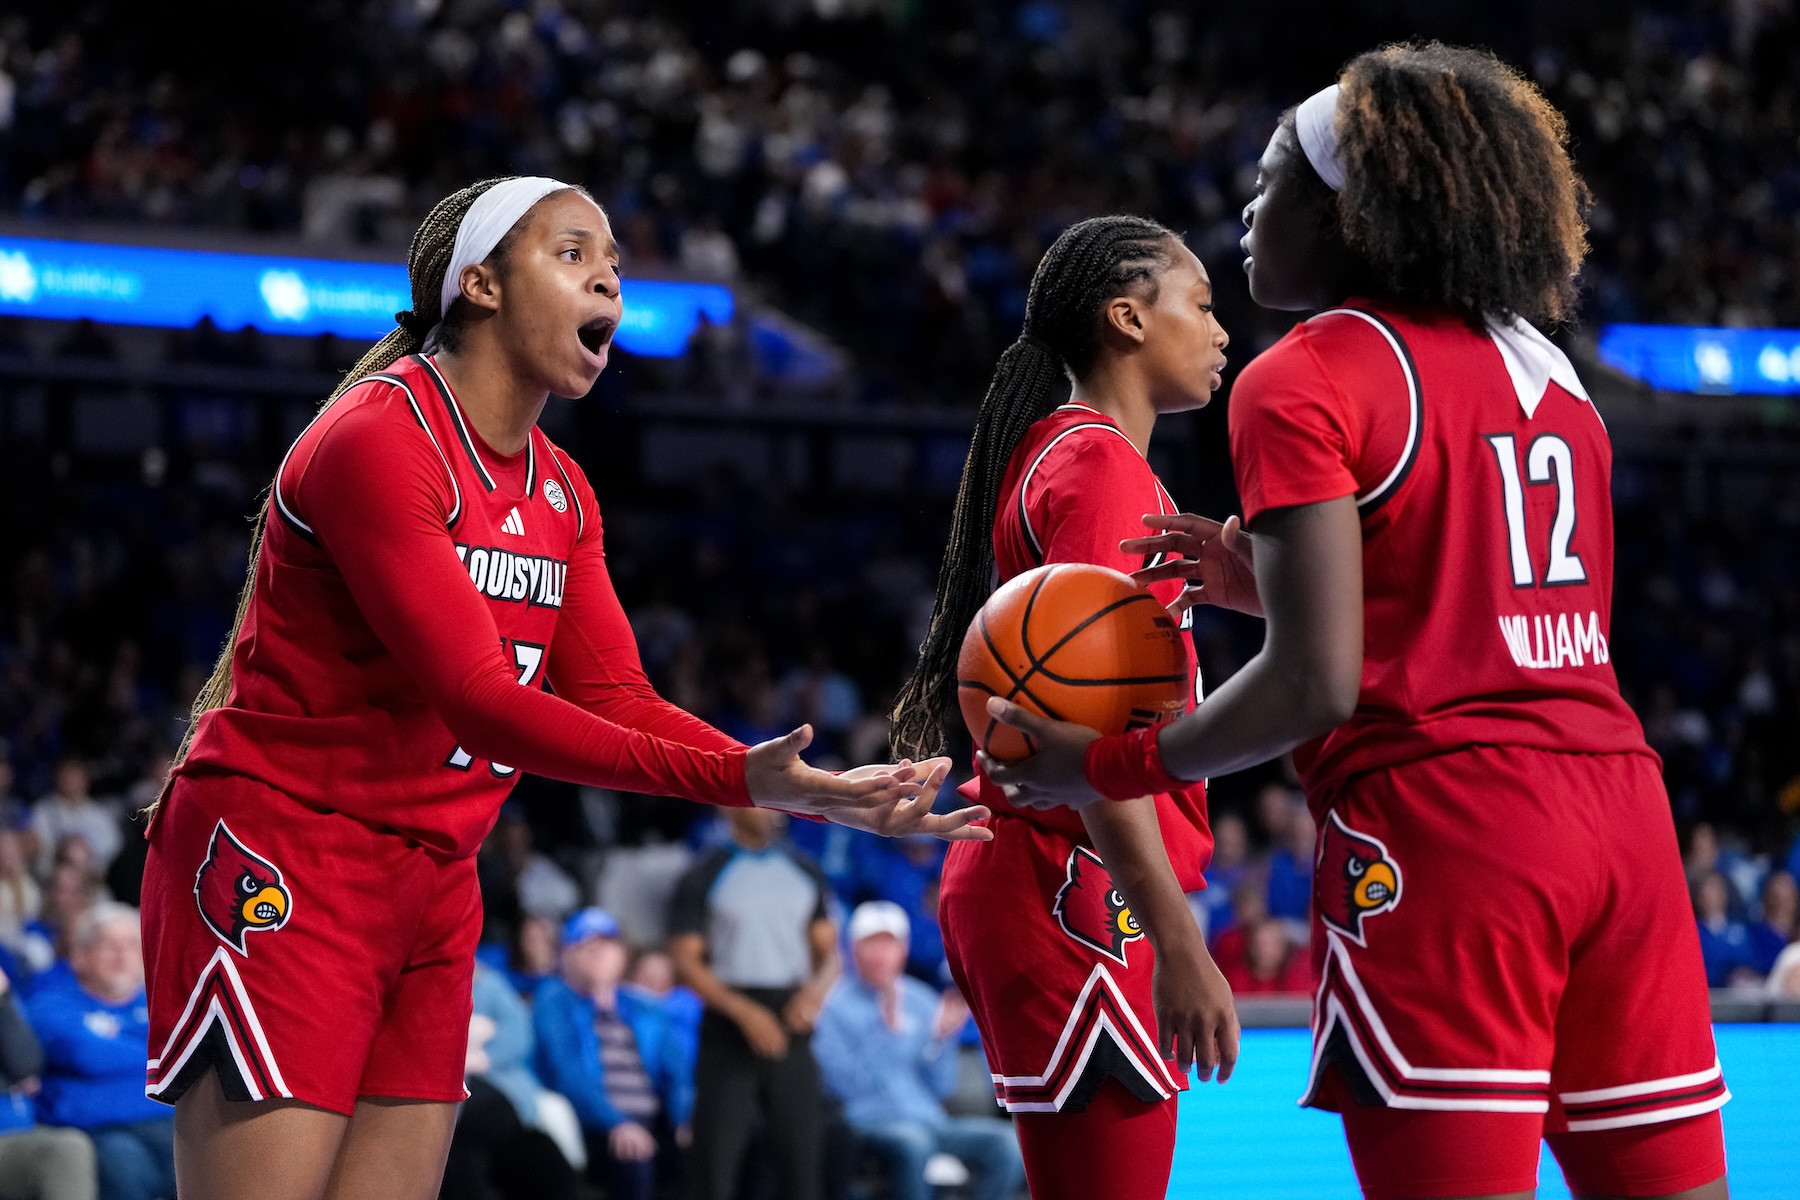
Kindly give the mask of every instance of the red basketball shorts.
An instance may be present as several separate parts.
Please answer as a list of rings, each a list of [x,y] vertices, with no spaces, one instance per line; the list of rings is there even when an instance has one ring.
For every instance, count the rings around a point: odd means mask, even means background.
[[[1701,958],[1666,795],[1654,760],[1646,756],[1562,754],[1508,747],[1475,747],[1359,777],[1324,801],[1314,886],[1313,953],[1320,984],[1315,1003],[1313,1067],[1304,1103],[1340,1110],[1344,1101],[1418,1111],[1528,1114],[1540,1120],[1512,1124],[1534,1147],[1539,1136],[1609,1131],[1678,1120],[1716,1110],[1729,1099],[1716,1056]],[[1326,1066],[1334,1067],[1345,1087],[1323,1086]]]
[[[235,776],[179,777],[153,827],[143,889],[143,928],[150,1024],[146,1095],[173,1104],[207,1069],[216,1067],[226,1098],[252,1101],[284,1096],[349,1115],[358,1097],[375,1096],[454,1102],[464,1099],[463,1072],[470,1014],[473,958],[482,916],[474,859],[446,860],[399,836],[376,831],[343,815],[311,810],[262,785]]]
[[[951,971],[978,1024],[999,1103],[1015,1113],[1078,1111],[1086,1107],[1106,1078],[1117,1078],[1135,1098],[1150,1104],[1166,1100],[1187,1087],[1187,1079],[1159,1055],[1151,989],[1153,966],[1152,947],[1133,921],[1100,858],[1068,836],[1014,816],[998,814],[988,823],[996,836],[989,842],[954,842],[944,868],[939,914]]]

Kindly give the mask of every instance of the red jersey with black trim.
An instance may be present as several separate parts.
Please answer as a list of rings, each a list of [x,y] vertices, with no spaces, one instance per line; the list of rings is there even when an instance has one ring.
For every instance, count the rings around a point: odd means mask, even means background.
[[[1085,405],[1069,402],[1033,425],[1010,457],[1002,482],[993,535],[998,584],[1044,564],[1063,562],[1091,563],[1130,573],[1158,561],[1129,556],[1118,549],[1122,539],[1150,534],[1140,518],[1147,513],[1175,514],[1179,510],[1142,454],[1110,417]],[[1203,872],[1213,853],[1203,782],[1175,794],[1156,797],[1161,827],[1170,860],[1185,891],[1204,888]],[[1072,809],[1014,809],[998,789],[980,775],[980,801],[997,811],[1016,815],[1086,842],[1088,836],[1080,815]],[[1190,710],[1201,694],[1201,681],[1192,643],[1191,616],[1184,616],[1181,635],[1191,673]],[[1161,603],[1172,602],[1184,585],[1175,580],[1150,587]]]
[[[279,468],[249,606],[233,651],[233,687],[225,705],[203,714],[180,774],[198,780],[221,773],[257,779],[306,805],[390,829],[452,858],[474,854],[521,770],[575,782],[726,804],[748,805],[742,746],[654,694],[642,670],[630,629],[606,572],[599,510],[589,483],[570,458],[534,427],[522,452],[502,457],[482,442],[434,361],[417,355],[354,385],[326,407],[296,441]]]
[[[1315,805],[1322,811],[1332,788],[1353,775],[1475,745],[1515,745],[1554,751],[1650,753],[1638,720],[1620,695],[1608,645],[1613,576],[1610,442],[1601,419],[1562,352],[1521,322],[1475,328],[1455,315],[1358,300],[1304,321],[1244,369],[1231,396],[1230,445],[1247,524],[1269,510],[1355,496],[1363,527],[1364,663],[1359,702],[1351,719],[1293,756]]]

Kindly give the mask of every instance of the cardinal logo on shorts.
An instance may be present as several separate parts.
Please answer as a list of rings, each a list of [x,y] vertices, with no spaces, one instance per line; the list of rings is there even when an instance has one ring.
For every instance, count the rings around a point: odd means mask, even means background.
[[[1361,945],[1365,944],[1362,929],[1364,919],[1394,908],[1401,896],[1401,872],[1381,841],[1348,828],[1333,811],[1327,814],[1315,876],[1315,902],[1323,922]]]
[[[207,858],[196,875],[195,893],[200,914],[219,937],[240,954],[248,956],[244,938],[251,931],[273,931],[285,925],[291,913],[292,901],[279,868],[241,844],[221,819],[215,829]]]
[[[1058,892],[1053,910],[1064,931],[1074,940],[1117,961],[1128,966],[1124,950],[1127,944],[1142,938],[1144,934],[1100,858],[1085,847],[1076,847],[1068,858],[1066,882]]]

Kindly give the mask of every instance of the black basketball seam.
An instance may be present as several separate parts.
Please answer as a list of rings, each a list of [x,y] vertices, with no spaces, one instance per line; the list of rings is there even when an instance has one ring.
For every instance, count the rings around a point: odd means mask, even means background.
[[[985,613],[978,613],[977,626],[990,653],[990,657],[1015,686],[1004,698],[1011,701],[1022,694],[1038,706],[1044,715],[1056,720],[1066,720],[1054,708],[1043,701],[1029,689],[1024,680],[1013,674],[989,633],[985,620]]]
[[[1137,593],[1113,602],[1094,612],[1065,634],[1040,658],[1031,651],[1028,640],[1030,606],[1036,597],[1036,592],[1048,579],[1051,572],[1047,572],[1035,589],[1021,620],[1021,645],[1031,665],[1022,677],[1015,677],[1009,669],[1007,673],[1023,691],[1027,680],[1040,673],[1059,683],[1074,682],[1061,679],[1044,666],[1063,646],[1097,620],[1132,603],[1143,601],[1157,603],[1154,598],[1146,593]],[[1158,678],[1155,682],[1181,682],[1181,676]],[[1094,680],[1094,684],[1112,683],[1116,681]]]

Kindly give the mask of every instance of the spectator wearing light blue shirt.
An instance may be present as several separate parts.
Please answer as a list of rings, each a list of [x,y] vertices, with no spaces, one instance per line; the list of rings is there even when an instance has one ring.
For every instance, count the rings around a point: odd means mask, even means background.
[[[859,1136],[886,1160],[894,1200],[927,1200],[931,1193],[925,1167],[935,1154],[948,1154],[961,1161],[971,1175],[968,1200],[998,1200],[1013,1195],[1024,1182],[1024,1169],[1015,1133],[1008,1122],[994,1118],[951,1118],[941,1103],[956,1087],[956,1036],[969,1017],[966,1005],[953,993],[944,995],[904,973],[911,927],[904,910],[889,901],[873,901],[857,907],[848,927],[855,972],[838,981],[820,1013],[813,1046],[827,1087],[843,1103],[846,1119]]]

